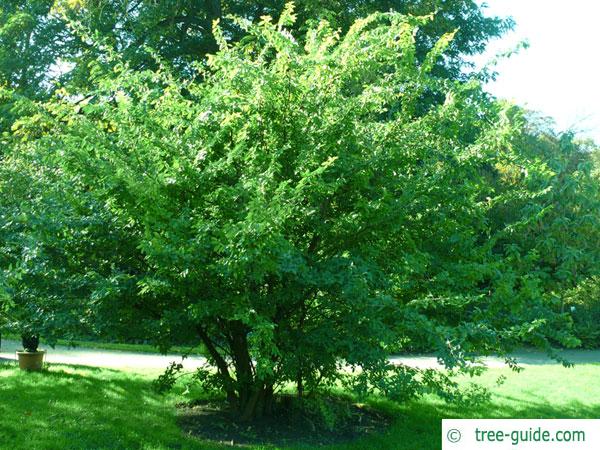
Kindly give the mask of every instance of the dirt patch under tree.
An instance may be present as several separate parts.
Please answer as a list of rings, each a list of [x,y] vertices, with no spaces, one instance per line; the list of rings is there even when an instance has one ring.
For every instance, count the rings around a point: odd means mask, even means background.
[[[352,441],[372,433],[382,433],[390,426],[392,419],[383,413],[365,405],[334,397],[297,399],[291,396],[278,396],[272,415],[249,422],[241,422],[238,414],[223,401],[199,401],[178,404],[178,422],[185,433],[206,440],[240,446],[256,444],[281,446],[302,444],[311,445],[327,445]]]

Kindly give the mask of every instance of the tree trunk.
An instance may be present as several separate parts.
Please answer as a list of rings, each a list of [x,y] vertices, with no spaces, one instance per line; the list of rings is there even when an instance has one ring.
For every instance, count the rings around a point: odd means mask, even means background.
[[[228,402],[231,404],[236,404],[238,399],[234,387],[235,383],[230,374],[228,364],[219,352],[208,334],[202,327],[197,327],[197,332],[212,358],[215,362],[220,376],[223,381],[224,388],[226,393]]]
[[[240,407],[243,408],[250,402],[255,390],[254,381],[253,364],[249,352],[247,337],[247,329],[245,325],[238,321],[230,323],[230,346],[235,368],[236,382]]]
[[[304,389],[303,378],[302,369],[300,369],[298,373],[297,380],[297,392],[298,398],[302,398],[304,393]]]
[[[264,415],[268,416],[272,415],[273,411],[274,401],[274,390],[273,386],[267,386],[265,389],[264,411]]]
[[[241,321],[232,321],[221,324],[222,331],[227,330],[225,333],[229,344],[229,353],[232,360],[228,362],[217,349],[214,343],[204,328],[198,326],[197,331],[216,365],[223,383],[228,399],[238,410],[242,421],[248,422],[272,413],[273,407],[274,388],[272,380],[265,381],[257,379],[253,362],[250,353],[247,337],[248,329]],[[235,369],[235,376],[229,374],[232,362]]]
[[[245,403],[240,405],[241,421],[245,422],[249,422],[271,414],[273,410],[273,386],[262,383],[260,383],[251,390],[252,391],[246,393],[245,397],[247,400]]]

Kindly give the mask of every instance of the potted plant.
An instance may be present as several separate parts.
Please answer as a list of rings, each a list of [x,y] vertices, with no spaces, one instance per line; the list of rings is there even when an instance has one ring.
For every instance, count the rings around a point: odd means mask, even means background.
[[[26,332],[22,334],[22,339],[23,351],[17,351],[17,355],[20,369],[30,371],[38,371],[42,370],[44,361],[45,351],[41,350],[38,350],[39,342],[39,337],[35,334]]]

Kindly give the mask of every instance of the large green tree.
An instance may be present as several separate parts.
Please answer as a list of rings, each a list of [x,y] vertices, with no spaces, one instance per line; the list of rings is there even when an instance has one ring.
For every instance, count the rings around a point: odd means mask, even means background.
[[[23,95],[36,98],[42,96],[51,89],[52,69],[59,61],[61,57],[68,54],[72,39],[63,20],[58,15],[50,13],[53,5],[53,0],[5,0],[0,6],[0,86],[10,88]]]
[[[212,22],[232,14],[255,21],[264,15],[278,16],[284,5],[284,0],[263,0],[258,2],[243,0],[126,1],[100,0],[7,0],[0,10],[0,79],[24,93],[36,96],[47,91],[52,86],[47,82],[57,79],[66,69],[72,69],[71,81],[81,84],[89,83],[90,65],[96,66],[103,53],[92,42],[99,41],[110,44],[133,66],[142,68],[156,67],[156,61],[146,52],[148,47],[157,53],[162,59],[185,73],[189,73],[191,64],[217,49],[212,33]],[[511,26],[510,21],[484,15],[482,7],[472,0],[407,0],[365,1],[349,0],[324,2],[309,0],[299,0],[296,4],[298,18],[293,27],[297,36],[302,36],[308,25],[324,18],[345,32],[356,19],[377,11],[385,12],[391,10],[407,14],[424,15],[434,14],[434,18],[417,31],[417,54],[423,58],[438,39],[447,32],[457,31],[439,71],[454,77],[460,76],[464,56],[481,52],[489,39],[498,36]],[[238,40],[246,34],[241,28],[229,22],[223,26],[227,39]]]
[[[387,357],[417,339],[428,339],[449,368],[464,368],[474,353],[505,353],[524,341],[548,347],[548,338],[570,344],[562,315],[554,314],[538,278],[520,275],[513,251],[494,247],[513,225],[508,219],[498,231],[489,225],[490,197],[495,192],[488,180],[489,167],[507,166],[515,157],[513,142],[516,125],[502,106],[488,99],[477,84],[453,82],[433,75],[436,62],[452,44],[452,34],[443,35],[424,58],[419,56],[415,30],[428,21],[394,13],[377,14],[356,21],[344,35],[324,21],[309,27],[303,40],[293,38],[294,13],[288,6],[277,23],[265,18],[255,25],[242,18],[234,21],[249,37],[231,46],[222,27],[214,31],[219,51],[197,67],[198,77],[182,79],[167,68],[142,71],[117,63],[113,75],[97,79],[93,93],[82,101],[63,96],[40,107],[37,113],[17,123],[5,167],[18,167],[33,180],[47,178],[54,189],[37,191],[42,206],[32,213],[15,239],[35,241],[40,251],[53,250],[66,273],[45,276],[55,265],[52,259],[19,254],[22,243],[6,253],[29,283],[12,282],[13,301],[25,308],[35,301],[56,310],[43,294],[73,276],[85,280],[88,254],[104,269],[93,272],[97,283],[81,284],[70,316],[87,313],[116,300],[102,289],[136,281],[136,295],[118,297],[132,308],[139,308],[167,346],[178,332],[194,337],[205,346],[215,371],[200,372],[205,385],[222,390],[246,419],[269,411],[275,390],[293,381],[299,393],[341,380],[360,393],[380,392],[399,399],[433,389],[446,396],[456,395],[455,388],[443,374],[389,364]],[[113,223],[128,245],[98,254],[91,250],[109,231],[93,229],[94,220]],[[498,191],[495,202],[535,198],[539,191],[517,184]],[[43,207],[45,199],[56,199],[62,185],[66,190],[61,208]],[[420,111],[424,93],[433,93],[444,101]],[[39,220],[59,226],[54,234],[30,225]],[[13,186],[9,169],[3,191]],[[110,325],[114,317],[96,316]],[[358,370],[348,377],[347,367]]]
[[[43,99],[54,89],[54,82],[59,76],[58,64],[62,57],[72,54],[74,38],[68,31],[63,19],[51,13],[53,0],[5,0],[0,5],[0,89],[4,90],[0,94],[0,133],[9,130],[13,122],[24,113],[23,99]],[[11,94],[6,93],[5,89],[9,89]]]
[[[285,0],[263,0],[258,2],[243,0],[175,0],[161,1],[137,0],[133,1],[93,0],[8,0],[0,6],[0,87],[9,88],[27,99],[41,99],[61,87],[71,87],[69,91],[76,94],[93,85],[93,79],[112,72],[112,59],[107,56],[107,47],[117,52],[122,60],[137,69],[156,69],[160,63],[171,65],[179,74],[190,76],[194,73],[192,65],[217,49],[212,32],[212,22],[232,14],[255,21],[264,15],[278,17]],[[472,0],[457,0],[329,1],[302,0],[297,2],[297,20],[291,29],[300,40],[308,26],[324,18],[329,20],[333,27],[345,32],[356,19],[377,11],[395,10],[404,14],[423,15],[433,14],[433,18],[416,31],[416,55],[421,61],[439,38],[449,32],[457,31],[443,59],[439,60],[433,70],[437,75],[452,78],[463,78],[464,56],[481,52],[489,39],[500,35],[512,25],[510,21],[484,15],[484,9]],[[0,132],[9,130],[15,120],[27,113],[20,98],[0,97]],[[236,41],[245,36],[244,30],[230,21],[223,21],[224,34],[229,41]],[[424,107],[437,100],[430,92],[423,95]]]

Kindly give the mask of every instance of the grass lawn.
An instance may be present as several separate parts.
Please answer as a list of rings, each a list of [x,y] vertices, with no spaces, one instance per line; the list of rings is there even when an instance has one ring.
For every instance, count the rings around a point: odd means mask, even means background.
[[[183,435],[176,423],[175,403],[186,399],[181,391],[162,397],[150,391],[150,384],[156,373],[127,373],[112,370],[54,365],[45,373],[24,373],[7,364],[0,364],[0,449],[214,449],[227,447],[199,441]],[[427,398],[401,405],[375,399],[374,404],[392,413],[397,420],[386,435],[368,437],[350,444],[327,447],[338,449],[436,449],[441,447],[441,418],[600,418],[600,364],[588,364],[569,369],[554,365],[529,367],[522,373],[516,374],[507,369],[491,369],[478,381],[492,387],[500,374],[508,377],[504,385],[495,388],[492,401],[469,411],[448,405],[434,398]]]

